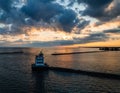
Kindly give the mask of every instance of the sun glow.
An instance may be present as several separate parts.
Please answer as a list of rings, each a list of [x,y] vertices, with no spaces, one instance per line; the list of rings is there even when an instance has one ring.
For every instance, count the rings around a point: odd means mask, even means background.
[[[41,42],[45,42],[59,40],[72,40],[74,35],[72,34],[61,31],[51,31],[51,29],[39,28],[40,29],[36,28],[32,27],[32,28],[27,30],[24,34],[20,34],[13,36],[15,35],[8,35],[10,34],[6,35],[0,35],[0,40],[2,41],[15,42],[15,41],[17,42],[20,41],[18,42],[22,41],[20,42],[27,41],[33,42],[36,41]]]
[[[119,44],[120,40],[108,40],[110,41],[101,42],[103,41],[99,42],[95,42],[83,44],[80,44],[80,46],[93,47],[109,47],[107,46],[112,47],[119,47],[120,46],[120,42]]]
[[[71,35],[68,33],[66,33],[62,31],[51,31],[51,29],[39,29],[34,28],[30,29],[27,33],[28,39],[31,41],[48,41],[61,40],[68,40],[72,39]]]

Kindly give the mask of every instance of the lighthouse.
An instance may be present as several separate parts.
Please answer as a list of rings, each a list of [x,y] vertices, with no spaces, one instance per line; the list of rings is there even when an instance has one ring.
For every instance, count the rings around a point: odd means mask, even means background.
[[[44,53],[43,55],[42,50],[39,54],[39,55],[36,56],[35,61],[35,65],[38,66],[44,66],[45,65],[44,62]]]
[[[37,55],[36,56],[35,58],[35,62],[36,63],[32,64],[32,70],[43,70],[48,69],[48,65],[45,63],[44,62],[44,55],[42,51],[39,51],[41,52]]]

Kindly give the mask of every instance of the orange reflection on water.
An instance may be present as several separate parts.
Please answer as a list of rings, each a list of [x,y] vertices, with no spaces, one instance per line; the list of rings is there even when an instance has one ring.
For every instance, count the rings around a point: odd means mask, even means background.
[[[73,56],[71,55],[65,55],[63,56],[64,55],[60,56],[56,59],[58,60],[62,63],[59,64],[63,67],[67,68],[72,67],[73,60]]]
[[[111,72],[110,69],[115,72],[117,71],[115,71],[117,67],[118,68],[119,68],[118,65],[118,61],[119,57],[118,59],[119,52],[111,51],[110,52],[106,52],[104,56],[103,55],[101,59],[104,65],[103,66],[103,67],[107,72]],[[117,53],[118,53],[118,54],[117,55]]]

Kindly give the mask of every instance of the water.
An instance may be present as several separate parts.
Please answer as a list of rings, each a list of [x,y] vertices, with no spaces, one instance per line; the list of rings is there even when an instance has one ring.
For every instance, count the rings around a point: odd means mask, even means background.
[[[24,53],[8,54],[0,54],[0,93],[89,93],[120,93],[120,81],[115,79],[101,78],[97,77],[93,77],[85,75],[63,72],[52,71],[38,72],[34,72],[34,74],[31,70],[31,64],[34,63],[35,55],[37,55],[41,49],[39,48],[0,48],[0,53],[4,52],[23,51],[24,51]],[[44,48],[43,50],[45,54],[45,59],[46,63],[52,66],[62,67],[76,69],[92,71],[108,73],[116,74],[120,74],[120,51],[99,52],[95,53],[88,53],[69,55],[64,55],[54,56],[50,53],[61,52],[59,53],[70,52],[91,51],[95,51],[99,49],[97,49],[91,48],[93,49],[85,48]]]

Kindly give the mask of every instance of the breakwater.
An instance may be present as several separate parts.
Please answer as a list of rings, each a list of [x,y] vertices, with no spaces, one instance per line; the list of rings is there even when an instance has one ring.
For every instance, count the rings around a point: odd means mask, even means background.
[[[77,54],[87,53],[91,53],[102,52],[106,52],[104,51],[88,51],[84,52],[77,52],[65,53],[53,53],[50,55],[64,55]]]
[[[25,53],[22,51],[17,51],[13,52],[0,52],[0,54],[16,54]]]
[[[72,73],[76,73],[80,74],[85,75],[96,77],[103,78],[113,79],[117,79],[120,80],[120,75],[116,74],[106,73],[99,72],[89,71],[79,70],[66,68],[58,67],[54,67],[50,66],[52,67],[48,66],[43,67],[42,68],[40,67],[35,67],[31,69],[34,71],[44,71],[49,70],[56,71],[67,72]]]

